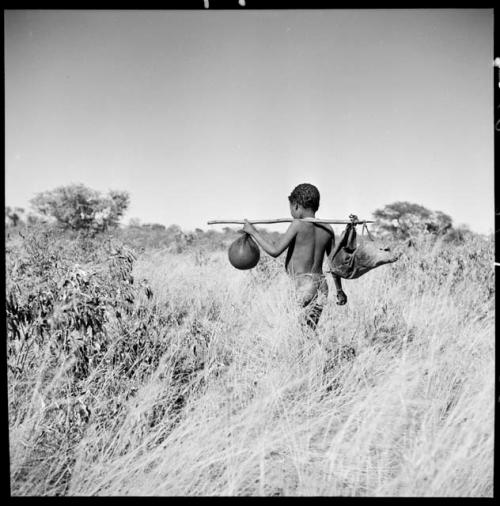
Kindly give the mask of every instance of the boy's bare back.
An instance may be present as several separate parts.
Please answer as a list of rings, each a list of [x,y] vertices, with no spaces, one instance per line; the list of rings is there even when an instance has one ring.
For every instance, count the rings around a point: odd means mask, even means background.
[[[275,245],[268,241],[246,220],[243,231],[251,235],[262,249],[271,256],[277,257],[287,250],[287,255],[285,264],[288,274],[293,278],[296,285],[298,297],[303,307],[310,307],[308,323],[314,329],[322,312],[323,305],[328,296],[328,285],[322,269],[325,254],[329,256],[335,245],[335,239],[333,230],[330,225],[302,221],[302,218],[314,218],[319,206],[320,195],[318,190],[314,185],[303,183],[294,188],[289,198],[290,212],[294,220]],[[337,290],[337,304],[344,305],[348,299],[342,289],[341,281],[338,276],[333,275],[335,286]]]
[[[323,261],[326,254],[329,254],[334,244],[334,232],[330,225],[322,224],[317,224],[294,220],[291,226],[297,229],[294,238],[288,247],[285,266],[288,273],[292,275],[298,275],[308,273],[313,273],[322,274]]]

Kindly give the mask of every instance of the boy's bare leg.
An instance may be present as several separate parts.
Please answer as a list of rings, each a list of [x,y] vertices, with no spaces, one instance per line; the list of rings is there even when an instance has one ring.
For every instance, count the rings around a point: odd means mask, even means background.
[[[298,291],[298,298],[301,302],[302,307],[305,309],[305,322],[310,329],[315,331],[325,303],[328,296],[328,285],[324,276],[305,274],[306,275],[301,275],[295,279],[296,287]]]
[[[326,281],[326,278],[322,278],[319,283],[316,294],[311,302],[307,305],[309,309],[307,316],[307,324],[312,330],[316,330],[317,325],[320,317],[323,311],[324,305],[328,298],[328,285]]]

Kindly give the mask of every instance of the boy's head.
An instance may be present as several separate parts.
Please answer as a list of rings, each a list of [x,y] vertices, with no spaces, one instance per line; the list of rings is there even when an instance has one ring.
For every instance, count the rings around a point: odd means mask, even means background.
[[[315,212],[319,209],[320,194],[317,188],[313,185],[305,183],[297,186],[288,197],[293,217],[300,217],[295,215],[299,206],[304,210],[310,210]]]

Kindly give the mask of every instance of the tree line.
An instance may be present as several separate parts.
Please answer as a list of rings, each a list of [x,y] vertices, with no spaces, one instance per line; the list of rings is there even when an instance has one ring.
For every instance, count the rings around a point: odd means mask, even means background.
[[[29,202],[33,211],[26,214],[23,208],[6,206],[5,211],[5,223],[7,227],[27,226],[42,222],[50,222],[65,230],[79,231],[91,235],[112,230],[119,227],[121,219],[127,210],[130,203],[130,194],[125,191],[111,190],[105,194],[92,189],[82,184],[71,184],[36,194]],[[460,240],[472,232],[465,226],[454,227],[452,218],[444,212],[431,210],[421,205],[405,201],[397,201],[372,212],[375,222],[372,227],[372,232],[380,237],[388,237],[398,240],[407,240],[413,237],[429,234],[448,238],[452,240]],[[157,223],[142,223],[137,219],[131,219],[126,228],[161,233],[177,238],[182,235],[186,238],[199,237],[205,234],[228,236],[234,234],[235,230],[225,226],[223,232],[205,231],[197,227],[194,232],[185,233],[178,225],[167,226]],[[271,231],[271,236],[280,234]]]

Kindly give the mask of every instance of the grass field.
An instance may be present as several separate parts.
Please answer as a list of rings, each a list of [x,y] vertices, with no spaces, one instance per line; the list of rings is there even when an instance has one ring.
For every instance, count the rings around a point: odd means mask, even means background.
[[[17,334],[9,327],[9,380],[10,470],[12,495],[233,495],[442,496],[493,497],[494,374],[494,300],[493,241],[474,236],[458,246],[424,239],[405,251],[398,262],[375,269],[357,280],[343,281],[349,304],[337,307],[331,278],[329,300],[315,334],[303,326],[282,260],[263,256],[255,270],[237,271],[228,263],[226,251],[207,252],[194,246],[179,254],[164,249],[143,251],[129,267],[135,283],[126,285],[127,273],[121,266],[103,269],[105,254],[79,263],[83,274],[75,274],[73,246],[66,240],[67,257],[50,249],[50,240],[42,244],[19,241],[7,249],[7,293],[18,293],[8,312],[11,318],[36,307],[26,294],[52,293],[50,310],[37,319],[23,317]],[[83,311],[75,301],[85,300],[87,314],[97,314],[94,331],[72,319],[58,320],[73,300],[73,312]],[[115,301],[129,289],[134,296],[117,308]],[[36,271],[36,262],[49,261]]]

